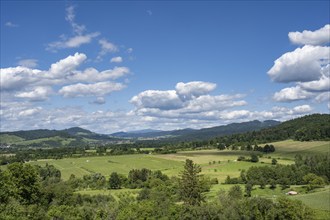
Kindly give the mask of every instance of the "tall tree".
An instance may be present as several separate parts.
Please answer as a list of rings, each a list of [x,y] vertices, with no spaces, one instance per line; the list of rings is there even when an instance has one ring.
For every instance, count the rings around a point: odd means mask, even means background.
[[[184,167],[184,171],[181,173],[180,177],[180,195],[185,205],[200,205],[201,203],[204,199],[202,195],[202,190],[201,181],[199,173],[201,172],[201,168],[191,160],[187,159]]]
[[[112,172],[109,179],[109,184],[110,188],[115,189],[120,189],[121,187],[121,183],[122,185],[121,179],[117,172]]]

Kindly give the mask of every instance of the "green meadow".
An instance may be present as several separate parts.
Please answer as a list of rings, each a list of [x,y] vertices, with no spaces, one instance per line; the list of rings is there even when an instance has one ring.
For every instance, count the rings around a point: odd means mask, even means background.
[[[226,150],[220,151],[216,149],[208,150],[182,151],[175,154],[142,154],[111,156],[102,156],[75,158],[67,158],[56,160],[51,159],[47,160],[32,161],[31,164],[35,164],[43,166],[47,163],[52,165],[61,170],[62,178],[67,181],[72,173],[77,177],[92,173],[100,173],[108,178],[111,172],[117,172],[126,176],[130,170],[135,169],[147,168],[153,170],[160,170],[164,173],[170,176],[178,176],[183,169],[183,166],[186,159],[190,159],[201,166],[202,170],[202,174],[211,178],[217,178],[220,183],[212,186],[209,192],[205,193],[206,199],[212,199],[216,198],[220,190],[227,190],[234,185],[222,184],[228,175],[232,177],[238,177],[243,169],[247,170],[250,166],[271,166],[272,158],[276,158],[279,164],[293,164],[295,154],[304,154],[325,153],[329,152],[330,142],[323,141],[303,142],[288,140],[279,142],[272,143],[276,149],[275,153],[265,154],[260,158],[259,163],[254,163],[243,161],[237,161],[238,156],[245,156],[247,159],[252,152],[236,150],[238,151]],[[273,199],[282,196],[288,196],[284,194],[290,190],[296,190],[299,194],[295,196],[289,196],[289,198],[299,200],[312,208],[315,212],[318,219],[329,219],[330,215],[330,188],[328,187],[319,189],[314,192],[306,193],[305,187],[301,186],[291,186],[290,189],[282,190],[279,186],[273,190],[268,187],[261,189],[255,185],[252,191],[252,196],[259,196]],[[137,196],[139,189],[99,190],[86,190],[74,192],[77,193],[91,195],[112,195],[115,199],[119,199],[123,195]],[[241,185],[243,192],[245,187]]]
[[[281,157],[289,158],[293,158],[297,154],[305,154],[303,155],[310,154],[330,153],[330,141],[309,141],[303,142],[291,140],[285,140],[287,141],[283,141],[271,143],[269,143],[274,145],[276,149],[274,155]]]
[[[237,161],[238,156],[245,156],[247,159],[252,152],[236,150],[238,151],[227,150],[221,151],[215,149],[209,150],[183,151],[173,154],[159,154],[155,155],[151,154],[148,155],[142,154],[111,156],[103,156],[72,158],[67,158],[56,160],[52,159],[46,160],[33,161],[29,163],[43,166],[47,163],[52,165],[61,170],[62,178],[66,181],[72,173],[77,177],[92,173],[100,173],[107,177],[114,171],[126,175],[132,169],[136,169],[147,168],[153,170],[160,170],[170,176],[177,176],[183,168],[184,161],[189,158],[202,167],[202,173],[212,178],[217,178],[222,183],[228,175],[232,177],[238,177],[242,169],[246,170],[252,166],[260,166],[271,165],[272,158],[276,158],[279,164],[290,164],[294,163],[293,159],[296,154],[301,153],[329,152],[330,142],[323,141],[303,142],[289,140],[279,142],[272,143],[276,149],[275,153],[266,154],[261,157],[258,163],[254,163],[242,161]]]

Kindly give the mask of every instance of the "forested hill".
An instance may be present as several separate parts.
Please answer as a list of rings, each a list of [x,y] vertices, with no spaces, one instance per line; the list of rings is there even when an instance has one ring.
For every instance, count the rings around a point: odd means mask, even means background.
[[[199,130],[194,130],[177,138],[177,139],[189,141],[194,140],[207,140],[216,137],[243,133],[251,131],[258,131],[265,128],[269,128],[280,124],[280,121],[268,120],[262,122],[257,120],[253,121],[238,123],[234,123],[226,125],[208,128],[201,129]]]
[[[313,114],[284,122],[276,126],[269,128],[263,129],[259,131],[248,132],[241,134],[231,135],[224,137],[220,137],[214,138],[219,142],[227,142],[232,144],[234,142],[251,143],[255,142],[264,143],[269,142],[280,141],[290,139],[301,141],[324,140],[330,140],[330,114]]]
[[[263,122],[256,120],[252,121],[239,123],[233,123],[226,125],[200,129],[197,130],[188,128],[186,129],[167,131],[156,131],[142,133],[128,132],[121,132],[110,134],[115,137],[136,138],[154,138],[160,139],[158,138],[174,141],[182,141],[203,140],[207,140],[215,137],[228,135],[247,132],[248,131],[256,131],[261,129],[271,127],[280,124],[280,121],[268,120]]]
[[[88,130],[77,127],[61,130],[54,130],[42,129],[22,131],[6,132],[0,132],[0,146],[15,145],[21,146],[44,147],[53,147],[76,146],[83,146],[90,143],[106,143],[117,140],[115,138],[100,134],[94,133]]]

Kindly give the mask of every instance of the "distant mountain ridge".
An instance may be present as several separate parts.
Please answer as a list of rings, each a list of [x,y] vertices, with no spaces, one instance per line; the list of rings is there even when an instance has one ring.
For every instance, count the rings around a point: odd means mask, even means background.
[[[179,138],[183,140],[204,140],[219,136],[222,136],[232,134],[241,133],[249,131],[256,131],[264,128],[268,128],[280,124],[280,122],[273,120],[269,120],[262,122],[257,120],[252,121],[239,123],[236,123],[208,128],[198,129],[189,129],[191,128],[177,130],[167,131],[156,131],[140,133],[128,132],[120,132],[109,134],[114,137],[129,138],[141,138],[139,139],[148,138]]]
[[[209,140],[213,138],[220,138],[224,136],[230,137],[237,134],[248,139],[252,138],[248,136],[253,134],[253,139],[258,140],[275,141],[293,138],[297,140],[307,141],[310,140],[319,140],[330,139],[330,114],[313,114],[283,122],[268,120],[263,122],[256,120],[247,122],[237,123],[195,130],[190,128],[177,130],[167,131],[154,130],[150,129],[127,132],[119,132],[108,135],[95,133],[86,129],[76,127],[60,130],[55,130],[41,129],[24,131],[0,132],[0,146],[16,145],[23,146],[50,147],[83,146],[87,144],[96,144],[119,143],[138,140],[161,140],[167,142],[198,141]]]

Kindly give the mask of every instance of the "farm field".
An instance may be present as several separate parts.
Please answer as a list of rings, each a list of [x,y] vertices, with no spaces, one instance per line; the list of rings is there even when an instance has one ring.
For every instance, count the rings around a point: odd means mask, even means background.
[[[150,155],[140,154],[112,156],[102,156],[75,158],[67,158],[56,160],[52,159],[35,161],[29,163],[43,166],[47,163],[52,165],[61,170],[62,178],[66,181],[72,173],[77,177],[92,173],[100,173],[107,177],[114,171],[126,175],[132,169],[136,169],[147,168],[153,170],[160,170],[164,173],[170,176],[177,176],[183,168],[184,161],[189,158],[202,167],[202,173],[212,178],[217,178],[222,183],[228,175],[232,177],[238,177],[242,169],[247,169],[252,166],[259,166],[270,165],[272,158],[276,158],[279,164],[290,164],[294,163],[293,158],[298,153],[317,152],[325,152],[329,151],[329,146],[330,142],[321,141],[303,142],[288,140],[279,142],[272,143],[276,149],[275,153],[265,155],[260,159],[258,163],[254,163],[242,161],[237,161],[238,156],[244,156],[248,158],[251,152],[238,150],[236,151],[228,150],[220,151],[215,149],[209,150],[186,151],[182,151],[175,154],[166,154]]]
[[[147,155],[136,154],[132,155],[108,156],[93,157],[73,158],[68,158],[56,160],[51,159],[49,160],[44,160],[34,161],[30,163],[43,166],[47,163],[54,166],[61,171],[63,180],[69,179],[70,175],[73,174],[77,177],[81,177],[84,175],[92,173],[100,173],[108,178],[112,172],[116,172],[122,174],[127,175],[130,170],[134,169],[138,169],[147,168],[153,170],[160,170],[166,173],[178,173],[176,172],[183,167],[183,163],[178,161],[172,161]],[[172,170],[176,170],[175,172]]]
[[[53,165],[61,171],[63,180],[68,180],[71,174],[73,174],[77,177],[92,173],[100,173],[107,177],[114,171],[126,175],[132,169],[136,169],[147,168],[153,170],[160,170],[164,173],[170,176],[177,176],[183,168],[184,161],[187,159],[191,159],[196,163],[200,165],[202,169],[202,174],[206,175],[212,178],[217,178],[222,183],[228,175],[232,177],[238,177],[242,169],[247,169],[252,166],[259,166],[270,165],[272,159],[266,158],[261,158],[262,163],[255,163],[240,161],[236,161],[238,156],[246,154],[247,157],[249,152],[235,151],[202,150],[204,151],[186,151],[181,153],[164,155],[145,155],[139,154],[131,155],[109,156],[75,158],[67,158],[56,160],[52,159],[35,161],[29,163],[43,166],[47,163]],[[288,161],[282,161],[286,163]]]
[[[272,144],[275,146],[276,150],[274,153],[274,155],[287,158],[294,158],[294,157],[297,153],[301,154],[322,153],[330,153],[330,141],[313,141],[303,142],[291,140],[285,140],[287,141],[283,141],[271,143],[268,144]]]

